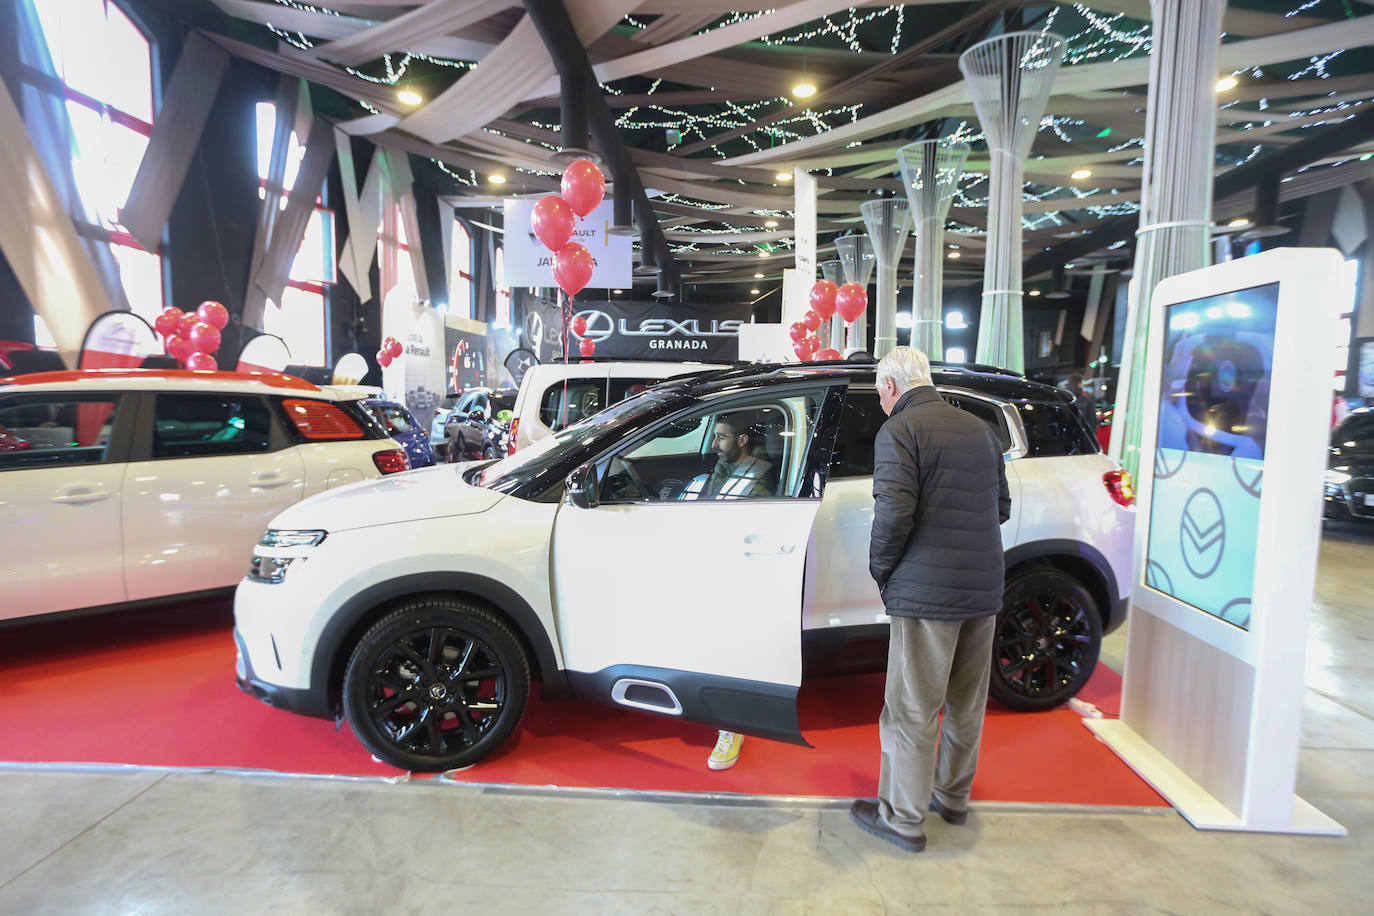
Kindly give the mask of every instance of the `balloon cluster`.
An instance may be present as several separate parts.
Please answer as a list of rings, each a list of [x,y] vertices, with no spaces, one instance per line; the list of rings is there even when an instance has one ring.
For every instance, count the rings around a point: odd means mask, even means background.
[[[381,348],[376,352],[376,359],[379,365],[384,368],[388,367],[393,361],[393,360],[401,355],[404,349],[402,344],[398,339],[389,336],[383,340]]]
[[[208,300],[201,303],[195,311],[184,312],[171,306],[155,319],[154,326],[158,334],[163,336],[165,353],[173,357],[185,368],[195,370],[215,370],[219,366],[214,355],[221,343],[221,332],[228,324],[229,314],[226,308],[218,302]]]
[[[852,282],[837,286],[833,281],[822,279],[814,284],[809,295],[809,308],[802,320],[791,325],[790,335],[794,343],[794,350],[801,361],[841,359],[840,351],[832,348],[822,348],[821,341],[817,333],[823,323],[837,314],[847,323],[851,324],[863,314],[868,304],[867,293],[862,285]]]
[[[604,175],[598,166],[589,160],[577,160],[566,167],[561,180],[561,195],[548,195],[536,202],[531,217],[531,229],[542,244],[553,253],[552,266],[554,278],[561,289],[571,297],[586,287],[595,268],[595,261],[590,251],[580,243],[571,241],[578,219],[589,215],[604,199],[606,184]],[[586,328],[584,319],[581,331],[572,330],[580,338],[579,351],[584,357],[593,356],[596,346],[595,341],[582,337]]]

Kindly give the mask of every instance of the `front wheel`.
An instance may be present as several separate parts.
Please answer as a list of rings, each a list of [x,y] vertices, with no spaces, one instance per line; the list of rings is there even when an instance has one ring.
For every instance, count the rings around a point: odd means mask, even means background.
[[[509,738],[521,719],[528,700],[530,680],[528,660],[517,638],[502,621],[485,608],[457,599],[438,598],[415,601],[385,616],[364,634],[348,663],[343,688],[346,715],[353,729],[366,748],[384,762],[406,770],[438,771],[470,765],[491,754]]]
[[[1002,611],[997,615],[989,692],[1000,704],[1017,711],[1042,711],[1065,703],[1085,685],[1096,665],[1102,640],[1102,623],[1094,598],[1078,580],[1059,570],[1041,568],[1021,573],[1007,583]]]

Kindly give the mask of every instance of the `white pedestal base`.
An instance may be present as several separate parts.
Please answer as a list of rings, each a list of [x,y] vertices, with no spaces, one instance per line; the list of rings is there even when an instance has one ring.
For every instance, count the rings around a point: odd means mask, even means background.
[[[1175,809],[1197,829],[1340,836],[1348,835],[1344,827],[1294,794],[1291,821],[1286,825],[1255,825],[1245,823],[1121,720],[1115,719],[1084,719],[1083,724],[1089,728],[1143,779],[1168,800]]]

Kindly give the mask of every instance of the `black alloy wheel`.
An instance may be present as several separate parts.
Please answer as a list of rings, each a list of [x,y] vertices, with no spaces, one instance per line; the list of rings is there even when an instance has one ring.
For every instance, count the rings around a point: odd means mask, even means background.
[[[523,715],[529,696],[530,673],[527,656],[506,624],[485,608],[456,598],[434,598],[416,601],[388,614],[366,632],[354,651],[346,670],[343,689],[347,719],[364,746],[382,761],[405,770],[438,771],[471,765],[494,752],[511,736]]]
[[[498,457],[493,446],[487,445],[483,451],[483,460],[494,460]]]
[[[995,629],[990,686],[990,694],[1004,706],[1017,711],[1039,711],[1054,708],[1068,701],[1086,684],[1096,666],[1102,639],[1102,623],[1094,598],[1080,582],[1065,572],[1041,567],[1017,575],[1006,583],[1003,610],[998,614]]]

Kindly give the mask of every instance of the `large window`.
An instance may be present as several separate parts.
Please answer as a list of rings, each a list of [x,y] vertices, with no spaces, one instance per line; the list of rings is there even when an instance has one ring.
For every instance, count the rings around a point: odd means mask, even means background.
[[[494,328],[510,328],[512,307],[511,298],[511,291],[506,282],[505,271],[504,247],[497,247],[495,251],[495,310],[492,323]]]
[[[79,235],[108,244],[120,271],[122,285],[132,310],[151,321],[164,309],[161,257],[144,249],[121,227],[120,216],[148,144],[154,118],[153,85],[150,42],[113,0],[39,0],[33,3],[42,33],[40,55],[45,51],[50,61],[38,60],[23,68],[23,80],[59,111],[64,111],[70,124],[71,138],[50,138],[70,145],[71,180],[79,199],[72,212]],[[32,131],[43,115],[26,110]],[[55,82],[46,70],[49,61]]]
[[[472,244],[471,235],[463,221],[454,219],[451,247],[450,251],[452,287],[449,292],[449,313],[466,318],[474,318],[472,284]]]
[[[336,280],[334,233],[334,212],[325,208],[322,196],[317,199],[291,268],[287,286],[278,303],[268,302],[264,314],[263,329],[284,339],[291,352],[292,362],[299,365],[323,366],[328,364],[327,331],[327,290]],[[281,209],[286,207],[287,197],[294,185],[305,151],[294,131],[290,137],[283,186],[269,189],[267,179],[276,126],[276,105],[269,101],[256,105],[257,165],[260,184],[259,199],[265,200],[270,190],[278,198]]]

